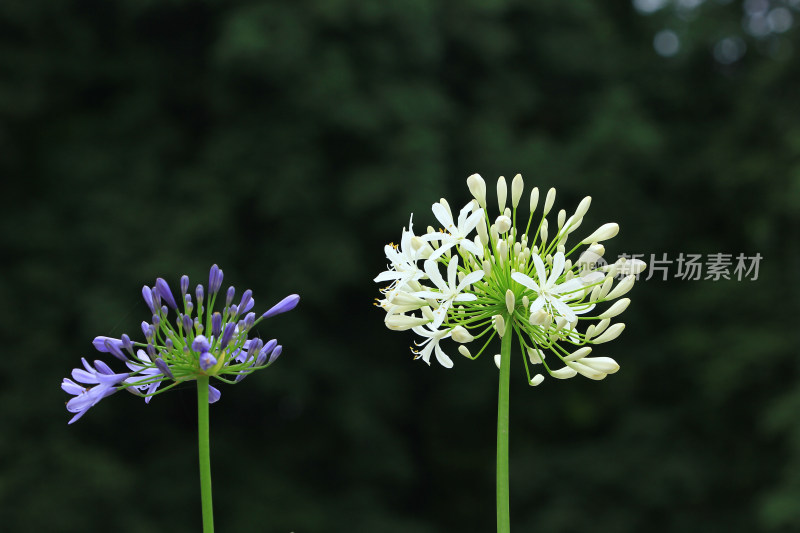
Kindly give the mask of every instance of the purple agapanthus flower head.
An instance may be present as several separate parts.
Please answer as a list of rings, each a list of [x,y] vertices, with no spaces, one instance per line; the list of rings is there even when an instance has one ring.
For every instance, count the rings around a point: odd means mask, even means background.
[[[294,309],[300,300],[296,293],[283,299],[258,318],[251,310],[255,305],[251,289],[245,290],[238,306],[232,304],[236,291],[232,286],[217,303],[224,272],[215,264],[209,271],[208,295],[202,285],[197,285],[195,292],[197,304],[192,303],[188,276],[182,276],[179,283],[181,299],[176,300],[166,280],[158,277],[153,287],[145,285],[141,292],[152,319],[142,322],[143,343],[134,341],[124,334],[119,338],[97,336],[92,343],[97,351],[110,354],[126,364],[128,372],[116,373],[104,361],[96,360],[92,365],[82,358],[83,368],[74,368],[70,377],[63,380],[61,389],[73,396],[67,403],[67,410],[74,414],[69,423],[75,422],[101,400],[123,389],[144,397],[146,404],[155,395],[183,382],[191,381],[203,376],[212,377],[226,383],[237,383],[252,372],[271,366],[283,349],[274,338],[265,344],[261,339],[248,337],[254,327],[263,320]],[[209,404],[218,401],[222,392],[209,384]],[[224,304],[224,308],[215,312],[215,304]]]

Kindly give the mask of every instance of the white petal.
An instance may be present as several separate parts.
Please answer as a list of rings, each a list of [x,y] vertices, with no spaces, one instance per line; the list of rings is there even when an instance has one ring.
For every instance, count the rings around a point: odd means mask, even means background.
[[[432,211],[438,221],[442,224],[443,228],[447,231],[452,231],[454,225],[452,217],[448,210],[440,203],[437,202],[432,205]]]
[[[442,349],[437,342],[435,345],[435,351],[437,360],[443,367],[448,368],[452,368],[453,364],[452,360],[444,353]]]
[[[571,322],[577,319],[577,317],[573,310],[566,304],[562,301],[556,297],[549,300],[552,305],[559,313],[563,317],[569,322]]]
[[[533,279],[526,275],[520,272],[515,272],[511,274],[511,278],[518,283],[538,293],[541,291],[539,286]]]
[[[563,252],[557,252],[553,258],[553,264],[549,279],[547,281],[546,287],[554,287],[558,279],[561,275],[564,269],[565,259]]]
[[[424,265],[424,269],[430,280],[442,291],[447,291],[448,288],[446,284],[439,271],[437,263],[431,259],[425,261]]]

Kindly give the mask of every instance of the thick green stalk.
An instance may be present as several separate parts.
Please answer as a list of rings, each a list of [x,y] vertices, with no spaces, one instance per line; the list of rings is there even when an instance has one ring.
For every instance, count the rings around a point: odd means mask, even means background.
[[[496,473],[497,493],[497,533],[509,533],[510,529],[508,447],[509,437],[509,402],[511,341],[514,335],[512,316],[504,317],[506,321],[506,330],[501,342],[501,359],[499,377],[498,415],[497,442],[497,469]]]
[[[209,380],[207,376],[197,377],[198,419],[198,434],[199,456],[203,533],[214,533],[213,521],[212,490],[210,460],[209,429],[209,415],[208,390]]]

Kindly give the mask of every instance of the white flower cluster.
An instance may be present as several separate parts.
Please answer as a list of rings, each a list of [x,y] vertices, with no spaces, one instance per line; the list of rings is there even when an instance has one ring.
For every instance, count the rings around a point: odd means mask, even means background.
[[[606,223],[567,251],[566,244],[570,235],[579,228],[591,202],[591,197],[584,198],[570,217],[562,209],[556,214],[554,227],[548,221],[556,196],[555,188],[548,190],[538,224],[531,233],[533,217],[539,202],[539,191],[534,187],[529,196],[530,213],[523,233],[517,229],[517,212],[525,186],[519,174],[512,180],[510,191],[504,178],[500,177],[497,183],[498,216],[492,221],[488,215],[485,181],[476,173],[466,180],[473,199],[454,216],[445,198],[431,207],[442,228],[437,231],[430,227],[424,235],[414,235],[412,219],[402,233],[400,245],[390,244],[385,247],[389,268],[377,276],[375,282],[388,284],[376,304],[386,311],[385,324],[392,330],[411,330],[422,338],[411,351],[428,364],[433,353],[442,366],[449,368],[454,364],[440,344],[443,339],[450,338],[460,344],[458,352],[473,360],[485,350],[494,336],[516,335],[522,351],[529,383],[536,386],[544,380],[542,373],[531,376],[529,365],[542,365],[548,374],[559,379],[571,378],[578,374],[597,380],[617,371],[620,366],[610,357],[588,357],[592,350],[587,344],[601,344],[615,339],[624,330],[624,323],[611,323],[630,303],[629,298],[619,298],[631,289],[637,276],[646,266],[642,261],[621,259],[610,265],[603,263],[604,246],[600,243],[616,236],[620,227],[615,223]],[[563,366],[552,370],[545,360],[546,351],[554,353]],[[474,356],[465,345],[480,338],[482,346]],[[600,314],[593,314],[596,304],[617,300]],[[570,257],[583,245],[589,245],[574,261]]]

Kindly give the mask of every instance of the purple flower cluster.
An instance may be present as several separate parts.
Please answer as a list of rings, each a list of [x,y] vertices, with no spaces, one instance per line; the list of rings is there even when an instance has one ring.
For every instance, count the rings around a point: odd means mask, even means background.
[[[96,360],[92,366],[86,359],[82,359],[83,368],[74,368],[70,377],[63,380],[62,389],[73,396],[66,405],[68,411],[75,414],[69,423],[73,423],[102,399],[122,389],[144,397],[146,404],[156,394],[200,376],[209,376],[230,384],[237,383],[249,374],[272,364],[283,350],[274,338],[265,343],[260,338],[249,338],[249,331],[262,320],[294,309],[300,300],[297,294],[289,295],[257,318],[251,310],[255,305],[251,290],[245,290],[238,304],[233,303],[237,291],[231,286],[225,294],[225,304],[221,311],[213,312],[222,283],[224,272],[215,265],[210,269],[207,300],[203,285],[197,284],[193,298],[189,291],[189,277],[184,275],[180,281],[180,300],[176,300],[167,282],[159,277],[153,287],[143,286],[142,295],[152,314],[150,321],[143,321],[141,325],[146,342],[134,342],[125,334],[118,338],[99,336],[92,341],[95,349],[102,353],[109,353],[126,364],[129,372],[115,373],[104,361]],[[222,393],[209,384],[209,404],[217,401]],[[170,322],[169,311],[175,313],[174,322]],[[169,384],[158,390],[164,381]]]

